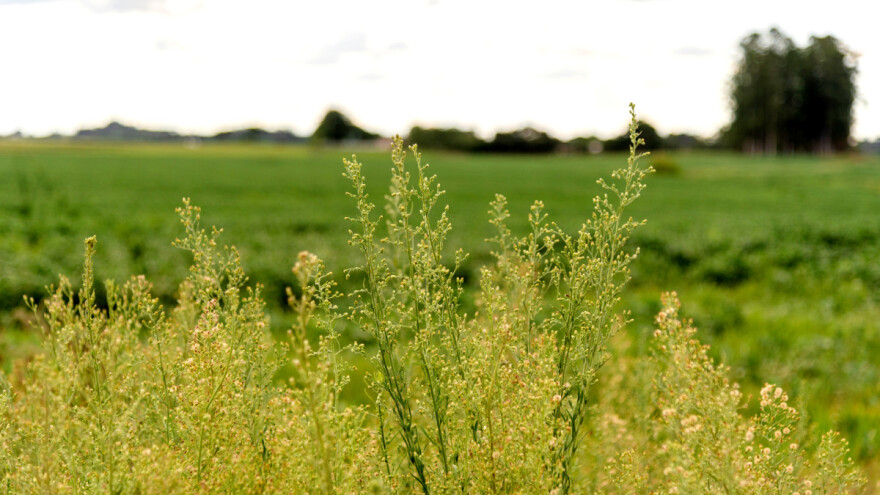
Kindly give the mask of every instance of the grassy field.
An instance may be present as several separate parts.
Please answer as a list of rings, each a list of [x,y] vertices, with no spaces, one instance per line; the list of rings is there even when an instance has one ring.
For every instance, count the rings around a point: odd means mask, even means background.
[[[619,343],[619,352],[642,353],[663,290],[678,290],[685,315],[694,318],[702,340],[713,346],[713,355],[727,362],[747,393],[753,395],[768,380],[790,389],[821,426],[837,426],[850,440],[858,458],[869,464],[880,456],[880,158],[859,156],[763,158],[711,153],[682,153],[661,157],[678,169],[650,177],[647,190],[630,212],[649,221],[633,238],[641,250],[624,303],[636,320]],[[0,141],[0,359],[8,369],[11,360],[33,351],[21,302],[24,293],[38,298],[60,273],[75,277],[80,270],[83,238],[98,235],[97,278],[123,280],[136,273],[145,273],[165,300],[185,274],[188,259],[170,243],[181,234],[174,211],[185,195],[203,208],[203,222],[224,228],[224,242],[238,246],[251,279],[265,285],[275,329],[285,327],[284,287],[292,283],[291,269],[300,250],[316,252],[337,275],[356,261],[356,252],[346,244],[348,227],[343,218],[353,212],[340,162],[346,151],[297,147],[140,145],[38,143]],[[515,229],[524,229],[529,204],[541,198],[552,218],[565,228],[576,229],[591,211],[597,178],[624,164],[622,155],[574,156],[524,156],[468,155],[427,152],[423,154],[445,190],[454,228],[449,245],[472,253],[461,275],[474,285],[477,268],[491,257],[484,239],[493,235],[486,211],[496,192],[508,196]],[[359,152],[376,201],[386,192],[391,162],[387,152]]]

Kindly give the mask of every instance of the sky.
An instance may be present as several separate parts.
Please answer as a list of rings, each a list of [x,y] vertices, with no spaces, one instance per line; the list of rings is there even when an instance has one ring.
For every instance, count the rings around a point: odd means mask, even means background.
[[[853,135],[858,139],[880,137],[880,49],[871,0],[711,0],[552,0],[536,1],[497,0],[0,0],[0,136],[20,130],[28,135],[70,134],[81,128],[100,127],[113,120],[143,128],[202,134],[253,126],[309,135],[329,108],[338,109],[369,130],[387,135],[404,134],[414,125],[461,127],[485,136],[530,125],[562,138],[593,135],[607,138],[624,131],[629,102],[636,102],[639,118],[656,126],[662,134],[685,132],[709,137],[730,120],[729,83],[740,54],[739,43],[747,34],[776,26],[802,47],[812,35],[834,35],[859,57]]]

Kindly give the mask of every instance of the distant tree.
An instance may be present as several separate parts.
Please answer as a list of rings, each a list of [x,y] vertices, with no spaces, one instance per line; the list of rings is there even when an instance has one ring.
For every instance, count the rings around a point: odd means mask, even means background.
[[[594,136],[587,137],[577,137],[570,140],[561,147],[565,152],[574,153],[600,153],[604,148],[602,140]]]
[[[326,141],[335,142],[351,140],[369,140],[378,138],[378,135],[364,130],[352,123],[350,119],[337,110],[329,110],[313,134],[312,140],[321,142]]]
[[[155,131],[139,129],[135,127],[124,125],[114,121],[102,128],[88,129],[84,129],[77,132],[72,139],[81,140],[100,140],[123,141],[174,141],[182,139],[182,136],[172,131]]]
[[[639,122],[639,129],[641,136],[645,143],[642,149],[648,150],[661,149],[664,145],[664,140],[653,126],[644,122]],[[610,151],[617,152],[628,151],[630,146],[630,137],[628,131],[617,137],[604,141],[603,146],[605,151]]]
[[[264,129],[258,128],[249,128],[245,129],[243,137],[245,141],[255,142],[265,140],[270,133]]]
[[[854,75],[856,70],[852,57],[834,37],[811,38],[809,45],[803,49],[797,47],[792,40],[774,28],[766,36],[754,32],[741,42],[742,57],[732,82],[731,98],[733,114],[732,122],[723,132],[723,138],[730,146],[750,152],[771,153],[802,151],[825,152],[844,149],[848,146],[852,117],[852,107],[855,97]]]
[[[289,131],[281,130],[272,132],[259,128],[249,128],[239,130],[220,132],[209,139],[220,141],[246,142],[291,143],[301,142],[306,139],[298,136]]]
[[[220,141],[229,141],[235,139],[236,131],[223,131],[216,134],[209,139]]]
[[[269,135],[269,141],[277,143],[295,143],[302,142],[306,140],[306,138],[299,136],[288,130],[279,130],[274,132]]]
[[[464,131],[454,128],[423,128],[415,125],[410,131],[408,137],[408,141],[412,143],[416,143],[421,147],[427,149],[441,149],[461,151],[473,151],[484,145],[484,141],[475,135],[473,131]]]
[[[830,36],[824,37],[811,37],[810,43],[804,51],[803,100],[806,132],[810,149],[815,152],[827,153],[833,150],[842,150],[849,147],[850,133],[853,120],[852,110],[856,95],[854,79],[856,72],[855,64],[850,55],[838,40]]]
[[[863,140],[858,143],[858,148],[862,153],[871,154],[880,154],[880,136],[872,141],[867,140]]]
[[[504,153],[549,153],[554,151],[560,143],[560,141],[544,132],[530,127],[527,127],[522,129],[505,133],[497,133],[492,141],[480,147],[480,150],[485,151]]]
[[[775,152],[780,143],[790,141],[797,132],[791,125],[797,112],[795,108],[798,104],[800,82],[799,77],[801,62],[799,53],[790,39],[774,28],[766,37],[754,32],[740,43],[743,57],[733,80],[734,122],[728,131],[731,141],[749,151]]]
[[[212,139],[223,141],[232,141],[255,142],[264,141],[269,134],[269,132],[259,128],[248,128],[242,130],[221,132],[215,135]]]
[[[668,150],[689,149],[695,149],[706,148],[709,146],[704,139],[694,135],[684,134],[669,134],[663,141],[663,148]]]

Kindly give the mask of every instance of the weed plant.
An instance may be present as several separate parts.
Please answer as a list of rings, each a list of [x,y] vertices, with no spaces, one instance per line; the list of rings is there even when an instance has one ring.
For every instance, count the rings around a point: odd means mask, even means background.
[[[641,193],[649,169],[639,168],[639,133],[632,108],[630,159],[602,187],[589,219],[573,234],[549,221],[540,201],[533,204],[528,216],[529,234],[519,238],[511,232],[506,199],[498,195],[491,205],[493,263],[481,269],[478,293],[466,296],[459,270],[467,257],[461,250],[449,255],[446,245],[451,226],[440,188],[414,145],[410,149],[416,166],[408,167],[402,140],[394,139],[391,182],[382,216],[370,198],[358,158],[343,161],[355,205],[349,242],[361,254],[361,264],[345,272],[357,287],[342,304],[331,277],[315,254],[301,252],[293,269],[294,285],[287,293],[295,322],[280,343],[270,336],[260,285],[249,287],[236,249],[218,247],[219,230],[201,228],[199,209],[185,200],[179,213],[185,234],[175,245],[191,254],[192,265],[171,309],[161,307],[145,277],[135,277],[122,286],[106,283],[107,309],[97,308],[93,261],[97,240],[87,238],[81,289],[63,277],[40,306],[29,300],[42,332],[43,351],[2,377],[0,400],[0,480],[6,493],[549,493],[846,493],[862,483],[847,459],[846,444],[833,432],[816,441],[782,389],[768,384],[761,392],[759,414],[743,416],[744,397],[694,338],[692,327],[678,316],[678,301],[670,295],[658,316],[654,357],[640,361],[611,360],[610,340],[631,318],[616,309],[638,251],[626,243],[641,223],[624,214]],[[341,330],[354,325],[377,342],[366,384],[350,383],[352,356],[364,353],[362,346],[342,343]],[[369,407],[346,404],[339,398],[344,387],[368,386],[375,400]],[[294,370],[288,381],[279,383],[280,370],[287,365]],[[474,311],[465,312],[465,297],[472,299]],[[609,383],[599,391],[595,386],[600,377]]]

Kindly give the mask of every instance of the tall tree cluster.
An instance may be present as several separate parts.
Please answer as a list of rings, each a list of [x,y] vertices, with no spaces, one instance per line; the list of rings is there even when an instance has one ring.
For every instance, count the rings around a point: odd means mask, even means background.
[[[741,41],[742,57],[733,80],[731,97],[733,110],[733,119],[723,136],[730,146],[749,152],[770,154],[797,152],[830,153],[848,148],[853,117],[852,111],[856,93],[854,78],[856,73],[855,57],[834,36],[811,37],[808,45],[802,48],[795,45],[792,40],[775,28],[765,35],[755,32]]]

